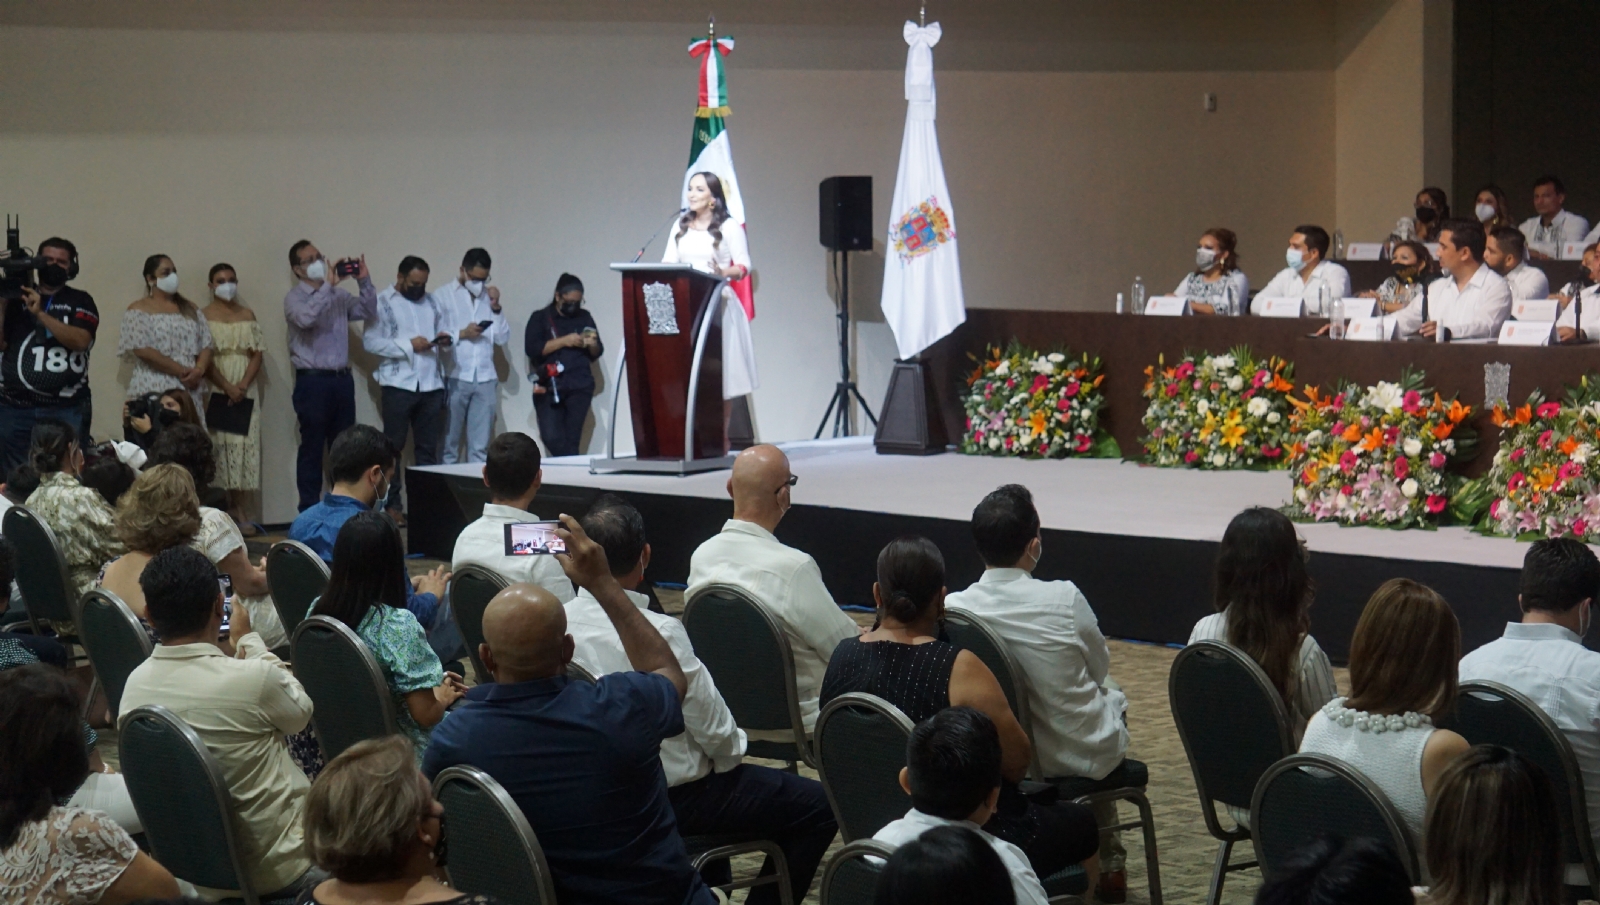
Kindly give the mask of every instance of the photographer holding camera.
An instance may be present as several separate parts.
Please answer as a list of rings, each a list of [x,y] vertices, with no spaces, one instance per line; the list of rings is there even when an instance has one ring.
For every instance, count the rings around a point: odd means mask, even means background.
[[[43,418],[67,421],[81,436],[87,437],[91,419],[91,403],[88,376],[89,355],[99,323],[98,309],[90,294],[66,285],[78,275],[78,256],[73,242],[53,236],[38,245],[37,288],[24,286],[18,296],[0,302],[0,426],[0,464],[6,473],[26,460],[34,424]]]

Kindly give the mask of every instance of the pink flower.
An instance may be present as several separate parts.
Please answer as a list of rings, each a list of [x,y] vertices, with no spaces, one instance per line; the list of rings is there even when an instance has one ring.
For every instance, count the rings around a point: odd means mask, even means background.
[[[1572,533],[1577,536],[1582,536],[1588,533],[1588,523],[1581,517],[1576,519],[1572,522],[1571,529]]]
[[[1404,458],[1399,458],[1395,461],[1393,470],[1396,479],[1403,481],[1409,476],[1409,461]]]
[[[1421,396],[1419,392],[1413,390],[1407,392],[1403,395],[1402,408],[1405,412],[1412,413],[1417,411],[1421,406]]]
[[[1016,384],[1015,378],[1011,378],[1007,380],[1005,385],[1008,390],[1015,388]]]
[[[1079,434],[1076,440],[1075,447],[1075,451],[1081,453],[1088,451],[1092,444],[1091,438],[1085,434]]]
[[[1581,474],[1583,470],[1583,466],[1571,461],[1562,464],[1558,470],[1558,477],[1564,481],[1570,480],[1575,477]]]
[[[1192,388],[1198,390],[1202,388],[1203,384],[1201,380],[1197,379],[1193,381]]]
[[[1195,368],[1192,362],[1188,361],[1184,361],[1176,369],[1176,376],[1180,379],[1185,379],[1193,375]]]
[[[1333,399],[1330,404],[1334,411],[1341,411],[1346,403],[1346,399],[1344,393],[1338,393]]]
[[[1526,477],[1524,473],[1519,471],[1515,473],[1509,478],[1507,486],[1508,491],[1514,492],[1524,486],[1526,482]]]
[[[1330,433],[1334,435],[1342,435],[1346,427],[1343,421],[1336,421],[1332,427]]]
[[[1070,403],[1067,398],[1061,398],[1058,402],[1058,410],[1065,412],[1070,409]]]
[[[1185,453],[1184,460],[1186,464],[1191,464],[1199,459],[1199,453],[1196,451],[1191,449]]]
[[[1180,391],[1180,387],[1176,384],[1169,384],[1165,389],[1165,394],[1169,397],[1174,397],[1178,395]]]
[[[1385,444],[1389,446],[1393,446],[1398,442],[1401,432],[1399,427],[1391,427],[1384,430],[1384,436]]]
[[[1555,402],[1546,402],[1537,407],[1537,413],[1540,418],[1552,418],[1560,413],[1561,407],[1559,403]]]
[[[1041,374],[1035,377],[1030,389],[1030,393],[1037,393],[1048,386],[1049,380],[1045,375]]]
[[[1446,460],[1446,456],[1441,452],[1436,451],[1429,456],[1429,462],[1430,466],[1436,469],[1444,467]]]
[[[1513,449],[1510,455],[1510,460],[1514,462],[1520,462],[1526,455],[1526,449],[1519,447],[1514,449]]]
[[[1011,450],[1014,444],[1014,438],[1010,437],[1006,437],[1004,441],[1004,447],[1007,451]]]
[[[1220,391],[1222,385],[1216,382],[1210,383],[1210,391],[1214,393]]]
[[[1275,459],[1281,456],[1283,452],[1281,448],[1276,446],[1262,446],[1260,451],[1261,455],[1269,459]]]
[[[1258,388],[1263,386],[1270,381],[1270,375],[1268,371],[1263,369],[1258,371],[1254,376],[1252,380],[1253,386]]]
[[[1500,499],[1496,499],[1491,502],[1489,510],[1492,519],[1498,519],[1498,510],[1502,502]]]
[[[1426,500],[1425,507],[1428,512],[1433,514],[1437,514],[1444,511],[1447,502],[1445,497],[1440,495],[1429,495]]]
[[[1537,442],[1540,449],[1550,449],[1553,435],[1553,430],[1546,430],[1539,435]]]
[[[1353,451],[1347,450],[1341,455],[1339,464],[1341,470],[1348,473],[1354,469],[1358,462],[1356,454]]]
[[[1353,487],[1349,484],[1341,486],[1339,493],[1345,496],[1351,496],[1353,493]]]
[[[1081,383],[1075,380],[1068,383],[1064,391],[1064,395],[1068,397],[1073,397],[1077,396],[1081,388]]]

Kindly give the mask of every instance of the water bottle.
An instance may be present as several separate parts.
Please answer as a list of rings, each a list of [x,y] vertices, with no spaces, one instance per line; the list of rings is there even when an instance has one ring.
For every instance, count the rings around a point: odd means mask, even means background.
[[[1343,339],[1345,335],[1344,304],[1342,299],[1333,299],[1327,307],[1330,320],[1329,335],[1331,339],[1338,340]]]
[[[1120,292],[1116,293],[1115,309],[1115,313],[1121,315],[1125,313],[1125,309],[1124,294]]]
[[[1336,228],[1332,237],[1332,257],[1337,260],[1344,260],[1346,252],[1346,246],[1342,228]]]
[[[1146,313],[1146,289],[1141,276],[1136,276],[1132,285],[1130,297],[1133,313],[1142,315]]]

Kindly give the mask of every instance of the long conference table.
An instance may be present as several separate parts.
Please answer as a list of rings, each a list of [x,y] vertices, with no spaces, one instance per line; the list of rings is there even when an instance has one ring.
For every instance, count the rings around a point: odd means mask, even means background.
[[[967,379],[990,344],[1007,345],[1014,337],[1040,352],[1063,346],[1102,358],[1107,406],[1102,412],[1102,424],[1117,440],[1125,457],[1141,456],[1144,370],[1163,356],[1171,366],[1187,351],[1221,354],[1245,344],[1255,356],[1277,355],[1293,363],[1295,383],[1330,387],[1345,379],[1364,385],[1398,379],[1406,366],[1424,370],[1427,385],[1476,409],[1472,422],[1480,437],[1476,456],[1463,466],[1466,474],[1475,477],[1486,471],[1498,446],[1498,430],[1483,407],[1485,395],[1484,364],[1499,361],[1511,365],[1509,401],[1520,405],[1536,387],[1554,399],[1586,373],[1600,370],[1600,345],[1517,347],[1481,343],[1385,342],[1337,341],[1310,336],[1326,319],[1192,316],[1184,317],[1135,316],[1093,312],[995,309],[968,309],[966,322],[923,354],[950,442],[956,442],[964,430],[963,397]]]

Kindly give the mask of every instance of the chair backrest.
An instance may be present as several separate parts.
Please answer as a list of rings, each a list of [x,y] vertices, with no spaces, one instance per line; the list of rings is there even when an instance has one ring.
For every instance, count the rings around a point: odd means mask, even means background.
[[[1600,888],[1594,843],[1591,834],[1582,775],[1570,742],[1547,713],[1519,692],[1500,683],[1477,681],[1460,685],[1453,714],[1440,726],[1457,731],[1472,745],[1493,744],[1512,749],[1537,764],[1551,781],[1562,816],[1562,829],[1566,863],[1581,863],[1585,866],[1591,888]]]
[[[565,667],[565,674],[569,679],[594,684],[597,680],[596,676],[589,671],[575,660],[568,662]]]
[[[803,752],[804,726],[800,713],[793,655],[783,627],[769,610],[744,589],[729,585],[711,585],[697,591],[686,603],[682,618],[696,655],[706,666],[740,728],[749,731],[795,731]]]
[[[482,771],[466,765],[442,770],[433,781],[434,795],[445,809],[448,867],[452,886],[467,894],[489,896],[507,905],[557,905],[552,876],[538,840],[523,812],[499,783]]]
[[[286,634],[292,636],[296,628],[305,617],[315,599],[323,593],[330,577],[330,568],[311,548],[297,541],[285,540],[272,545],[267,555],[266,574],[270,595]]]
[[[906,815],[912,802],[899,783],[899,773],[906,765],[906,747],[914,725],[900,709],[879,697],[863,693],[847,693],[828,702],[819,715],[815,729],[817,758],[822,781],[845,842],[869,838],[890,822]]]
[[[987,666],[997,679],[1014,715],[1031,741],[1033,736],[1028,698],[1029,691],[1026,677],[1003,639],[976,614],[958,607],[945,607],[945,629],[948,640],[958,648],[969,651]],[[1043,779],[1036,746],[1034,750],[1033,777]]]
[[[258,892],[253,886],[236,838],[234,809],[221,767],[193,730],[164,706],[146,705],[131,710],[120,722],[118,743],[120,764],[131,800],[140,819],[153,857],[177,877],[198,886],[240,891],[247,905],[258,905]]]
[[[1404,863],[1414,885],[1421,882],[1415,843],[1404,819],[1384,792],[1363,773],[1337,759],[1315,754],[1295,754],[1278,761],[1263,774],[1254,794],[1251,809],[1252,838],[1264,878],[1273,879],[1297,851],[1325,832],[1347,839],[1369,837],[1388,843]]]
[[[79,638],[103,687],[113,716],[117,714],[125,685],[130,673],[151,655],[152,647],[148,634],[135,615],[119,597],[106,589],[97,587],[87,592],[79,603],[76,624]]]
[[[313,701],[313,723],[325,761],[329,761],[358,741],[398,733],[394,699],[380,665],[362,640],[344,624],[328,616],[310,616],[297,626],[291,638],[293,672]]]
[[[76,598],[64,556],[51,528],[24,506],[12,506],[0,521],[0,531],[14,548],[15,580],[26,604],[31,620],[44,619],[66,623],[74,619],[73,604]],[[35,632],[40,629],[35,621]]]
[[[482,623],[483,614],[491,599],[511,583],[503,576],[483,566],[469,564],[454,572],[449,584],[449,596],[453,617],[467,649],[479,684],[490,681],[488,674],[479,658],[478,649],[483,640]]]
[[[1225,833],[1215,810],[1217,800],[1242,810],[1249,808],[1258,780],[1271,765],[1296,751],[1285,703],[1260,666],[1240,650],[1219,642],[1203,640],[1189,645],[1176,656],[1169,674],[1169,705],[1194,776],[1208,830],[1220,839]]]
[[[874,905],[877,883],[887,860],[893,854],[893,848],[885,843],[870,839],[861,839],[848,843],[840,848],[829,861],[824,871],[820,893],[821,905]]]

